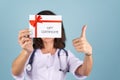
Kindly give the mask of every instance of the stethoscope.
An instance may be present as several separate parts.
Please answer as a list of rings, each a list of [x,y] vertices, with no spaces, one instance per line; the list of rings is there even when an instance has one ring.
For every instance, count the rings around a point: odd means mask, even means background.
[[[68,63],[67,65],[68,56],[68,52],[64,49],[59,49],[58,54],[59,64],[60,66],[59,71],[65,72],[69,72]],[[26,65],[26,70],[27,72],[31,72],[32,68],[32,64],[34,59],[34,54],[35,56],[36,48],[32,53],[28,62],[27,67]],[[66,58],[66,62],[67,68],[66,69],[62,69],[62,64],[61,66],[62,62],[62,61],[60,57],[61,56],[60,52],[63,50],[64,51]]]

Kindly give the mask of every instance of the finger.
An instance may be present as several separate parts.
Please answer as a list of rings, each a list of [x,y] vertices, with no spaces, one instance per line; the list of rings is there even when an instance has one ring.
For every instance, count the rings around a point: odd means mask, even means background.
[[[18,41],[23,44],[26,42],[31,41],[31,39],[30,38],[26,38],[24,37],[20,40]]]
[[[19,34],[26,32],[29,32],[29,29],[26,29],[19,31]]]
[[[26,47],[31,45],[32,47],[33,43],[30,41],[26,41],[22,46],[22,48],[28,48]]]
[[[79,47],[75,48],[78,52],[83,52],[83,49]]]
[[[84,42],[78,42],[80,43],[73,44],[75,48],[76,47],[82,46],[86,43]]]
[[[76,45],[75,48],[84,48],[86,46],[83,44],[79,44],[81,45]]]
[[[86,38],[86,31],[87,25],[84,25],[82,28],[81,36],[79,37],[83,37]]]
[[[75,45],[81,45],[85,43],[85,41],[80,39],[79,39],[75,41],[74,40],[73,45],[77,46]]]
[[[19,31],[19,35],[26,33],[30,33],[29,29],[26,29]]]
[[[78,38],[73,40],[73,44],[82,43],[86,41],[86,39],[82,38]]]
[[[23,30],[22,29],[19,33],[19,35],[26,33],[30,33],[31,32],[27,29]]]
[[[30,34],[29,32],[24,32],[26,33],[22,33],[18,35],[18,39],[20,39],[24,37],[28,38]]]
[[[75,47],[76,47],[80,45],[80,43],[77,43],[72,45]]]
[[[79,38],[77,38],[72,41],[73,43],[74,44],[79,42]]]

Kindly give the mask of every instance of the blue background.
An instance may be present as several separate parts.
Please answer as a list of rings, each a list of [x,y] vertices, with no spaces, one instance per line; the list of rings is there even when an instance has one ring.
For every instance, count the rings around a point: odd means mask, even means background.
[[[120,25],[120,0],[0,0],[0,80],[14,80],[11,75],[11,71],[10,73],[12,61],[17,57],[21,50],[21,48],[18,43],[18,39],[17,38],[19,30],[23,29],[28,28],[28,18],[29,14],[35,14],[42,10],[51,10],[57,14],[63,15],[64,27],[66,31],[67,39],[66,44],[66,48],[71,50],[75,55],[81,59],[83,59],[84,55],[79,53],[79,55],[72,45],[72,40],[75,38],[80,36],[82,26],[86,24],[88,25],[87,30],[87,37],[88,41],[92,44],[93,48],[93,54],[94,62],[92,71],[90,75],[86,80],[120,80],[120,64],[119,60],[120,54]],[[75,80],[74,76],[70,73],[69,73],[66,80]]]

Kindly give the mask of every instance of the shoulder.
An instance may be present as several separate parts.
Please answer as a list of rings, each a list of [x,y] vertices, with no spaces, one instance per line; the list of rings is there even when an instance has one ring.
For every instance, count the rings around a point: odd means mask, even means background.
[[[79,59],[71,50],[67,50],[66,48],[66,50],[68,54],[68,59],[72,59],[70,60],[75,59]]]
[[[73,56],[74,56],[74,52],[73,54],[69,49],[63,49],[68,53],[68,57]]]

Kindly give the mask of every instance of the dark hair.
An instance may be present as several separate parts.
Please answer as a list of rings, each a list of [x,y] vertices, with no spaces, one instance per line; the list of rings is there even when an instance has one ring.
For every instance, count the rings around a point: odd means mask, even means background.
[[[62,37],[60,38],[55,38],[54,41],[54,48],[64,48],[65,46],[65,42],[66,38],[65,33],[63,26],[63,21],[62,24]],[[41,38],[33,38],[33,48],[35,49],[39,49],[40,47],[40,49],[44,48],[44,46],[43,42]],[[51,11],[47,10],[43,10],[45,11],[42,11],[36,14],[39,15],[57,15]]]

